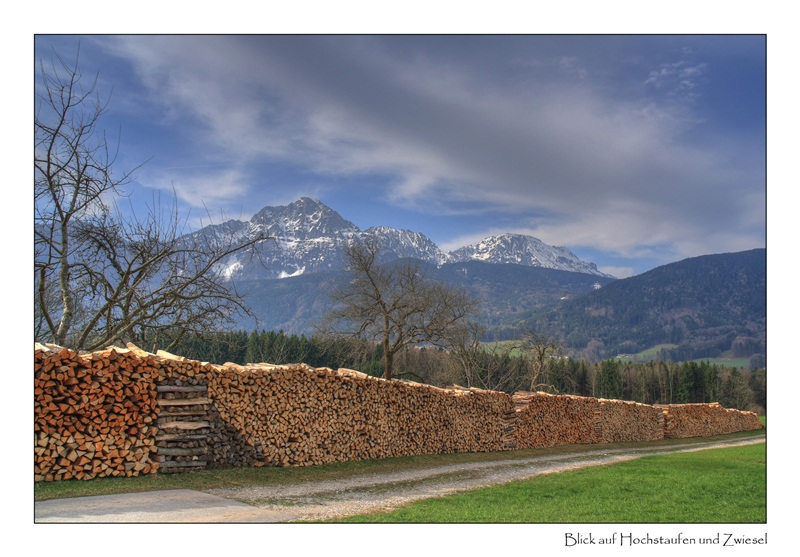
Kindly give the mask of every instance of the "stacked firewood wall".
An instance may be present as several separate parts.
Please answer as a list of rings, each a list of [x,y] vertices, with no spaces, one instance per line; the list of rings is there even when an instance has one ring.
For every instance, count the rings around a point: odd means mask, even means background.
[[[566,444],[583,444],[658,440],[665,438],[666,426],[664,409],[635,402],[566,395],[554,395],[542,392],[516,392],[513,397],[517,413],[516,435],[518,448],[535,448]],[[717,431],[712,427],[697,435],[707,436],[741,430],[748,420],[733,418],[747,413],[732,410],[727,416],[721,429]],[[692,416],[692,411],[679,410],[681,416],[678,421],[682,422],[684,416]],[[680,407],[695,405],[676,405]],[[712,418],[708,424],[715,423]]]
[[[302,364],[279,366],[264,364],[241,366],[226,364],[209,377],[209,393],[222,420],[232,426],[238,439],[262,452],[264,464],[282,466],[305,466],[338,461],[372,459],[405,455],[502,450],[508,439],[503,413],[511,407],[510,397],[502,393],[476,390],[451,390],[402,381],[388,381],[351,370],[315,368]]]
[[[517,449],[549,447],[555,445],[597,443],[602,437],[602,432],[598,428],[597,399],[570,395],[553,395],[542,392],[517,392],[512,397],[517,413],[516,436],[516,445]]]
[[[749,430],[761,429],[763,425],[755,413],[723,408],[719,403],[713,403],[705,404],[700,403],[696,404],[656,405],[664,413],[664,438],[678,438],[707,436],[723,434]]]
[[[514,415],[513,403],[508,394],[474,388],[466,390],[450,389],[444,390],[447,413],[451,416],[453,432],[449,435],[453,439],[450,452],[479,452],[505,450],[515,447],[515,422],[510,422]]]
[[[34,354],[34,480],[43,481],[178,472],[235,466],[299,466],[420,454],[511,450],[569,444],[651,440],[673,437],[708,436],[763,427],[755,413],[724,409],[718,403],[658,406],[577,396],[524,392],[509,394],[456,386],[446,389],[404,381],[388,381],[345,369],[314,368],[306,365],[237,364],[210,365],[162,352],[150,354],[131,344],[82,355],[57,346],[36,344]]]
[[[154,460],[155,438],[158,431],[156,385],[157,369],[127,349],[112,348],[83,356],[57,346],[36,344],[34,352],[34,477],[36,481],[129,476],[155,473],[159,464]]]
[[[260,448],[249,445],[232,424],[221,418],[209,393],[208,383],[218,372],[219,367],[178,356],[159,350],[153,357],[159,362],[159,404],[162,409],[162,418],[157,442],[161,473],[196,471],[206,468],[215,468],[263,465],[263,452]]]
[[[650,405],[627,401],[598,399],[599,426],[601,430],[599,441],[604,443],[619,442],[660,440],[664,438],[664,419],[662,411]]]

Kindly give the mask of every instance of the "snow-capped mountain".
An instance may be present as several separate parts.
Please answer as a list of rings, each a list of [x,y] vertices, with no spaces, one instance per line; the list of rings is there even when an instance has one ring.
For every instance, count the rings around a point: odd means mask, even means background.
[[[364,238],[370,237],[376,241],[382,253],[387,254],[389,258],[414,258],[438,265],[444,264],[449,261],[449,255],[441,250],[437,245],[424,234],[407,230],[401,230],[382,226],[380,227],[372,227],[361,233]]]
[[[350,238],[359,232],[358,227],[351,222],[344,219],[335,211],[317,200],[304,197],[286,206],[265,207],[255,214],[250,221],[251,226],[256,230],[270,237],[292,239],[298,241],[314,240],[321,238]]]
[[[238,252],[222,262],[223,271],[226,276],[242,280],[254,280],[284,278],[303,274],[344,268],[344,247],[362,233],[356,226],[322,203],[308,198],[302,198],[286,206],[265,207],[256,213],[249,222],[231,221],[215,227],[207,227],[200,230],[199,235],[207,231],[238,242],[248,241],[259,235],[264,238],[249,248]]]
[[[249,248],[236,253],[222,263],[222,270],[226,276],[240,280],[255,280],[283,278],[325,271],[340,270],[346,267],[344,249],[351,241],[370,239],[379,243],[383,260],[414,258],[439,266],[446,263],[478,260],[493,263],[508,263],[570,271],[607,277],[592,263],[583,262],[567,249],[549,246],[534,237],[508,234],[498,237],[488,238],[474,246],[468,246],[449,253],[444,252],[424,234],[387,227],[373,227],[363,231],[320,201],[304,197],[286,206],[264,207],[247,222],[233,220],[219,225],[208,226],[195,233],[213,243],[224,239],[241,242],[260,234],[265,238]]]
[[[504,234],[500,236],[488,237],[477,244],[460,248],[449,253],[451,262],[462,262],[475,260],[499,264],[516,264],[535,267],[540,267],[610,277],[610,276],[599,271],[594,263],[584,262],[569,250],[563,247],[551,246],[532,236],[516,234]]]

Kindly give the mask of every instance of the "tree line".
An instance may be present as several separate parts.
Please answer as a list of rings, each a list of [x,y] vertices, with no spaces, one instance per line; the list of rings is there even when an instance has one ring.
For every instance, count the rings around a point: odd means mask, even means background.
[[[469,355],[431,346],[408,347],[395,356],[395,377],[445,387],[455,384],[513,393],[534,388],[551,393],[636,401],[648,404],[719,403],[728,408],[766,412],[766,369],[731,368],[704,361],[655,361],[635,363],[612,359],[595,362],[547,353],[543,359],[533,350],[520,349],[524,344],[513,345],[483,344]],[[316,367],[356,369],[373,376],[383,376],[383,344],[347,339],[289,334],[262,330],[212,333],[202,336],[183,337],[174,348],[177,354],[193,359],[215,363],[304,363]]]

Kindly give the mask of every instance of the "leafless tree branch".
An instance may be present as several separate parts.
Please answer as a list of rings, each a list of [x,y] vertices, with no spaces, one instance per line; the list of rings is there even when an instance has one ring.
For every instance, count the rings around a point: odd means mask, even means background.
[[[262,237],[235,238],[214,232],[203,234],[191,232],[179,215],[177,202],[165,208],[157,200],[144,217],[124,216],[114,201],[124,194],[121,188],[131,182],[133,172],[115,173],[116,152],[98,126],[107,104],[96,95],[96,79],[85,89],[77,60],[72,65],[57,56],[50,66],[42,62],[35,120],[34,183],[35,201],[34,262],[36,335],[47,335],[52,342],[80,350],[92,350],[118,341],[156,339],[160,332],[169,330],[172,342],[178,342],[183,334],[211,329],[241,313],[250,314],[234,284],[224,274],[224,260],[258,242]]]

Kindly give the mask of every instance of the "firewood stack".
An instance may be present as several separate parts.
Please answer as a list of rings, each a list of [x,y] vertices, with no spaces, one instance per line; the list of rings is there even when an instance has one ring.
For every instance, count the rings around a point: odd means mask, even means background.
[[[58,346],[36,344],[34,354],[34,476],[36,481],[46,481],[146,474],[155,473],[159,465],[152,459],[157,430],[156,369],[127,349],[111,348],[84,356]]]
[[[209,376],[209,396],[213,399],[221,420],[231,425],[235,435],[226,445],[254,447],[263,454],[263,464],[282,466],[304,466],[338,461],[371,459],[416,454],[501,450],[507,438],[503,412],[511,408],[509,395],[481,390],[455,391],[404,381],[388,381],[345,369],[313,368],[303,364],[277,366],[263,363],[244,366],[227,365],[216,367],[216,373]]]
[[[627,401],[603,399],[598,399],[599,406],[598,410],[600,426],[600,438],[598,442],[608,443],[613,442],[641,441],[658,440],[664,438],[664,420],[662,411],[650,405]]]
[[[701,403],[695,404],[656,405],[664,414],[664,438],[676,438],[709,436],[749,430],[761,429],[763,426],[756,413],[724,408],[717,402],[705,404]]]
[[[514,449],[516,444],[516,419],[513,402],[508,394],[473,387],[466,391],[451,389],[443,390],[450,407],[449,413],[453,417],[454,443],[450,452],[482,452]]]
[[[180,472],[231,466],[305,466],[335,462],[421,454],[496,451],[570,444],[649,440],[670,437],[708,436],[763,427],[755,413],[727,410],[716,403],[658,406],[576,396],[526,392],[509,394],[455,386],[449,390],[406,381],[389,381],[345,369],[314,368],[304,364],[275,365],[264,363],[243,365],[202,363],[159,351],[152,355],[131,344],[82,355],[57,346],[36,344],[34,352],[34,474],[37,481]]]
[[[599,442],[602,434],[597,428],[597,416],[595,412],[598,405],[598,399],[569,395],[553,395],[543,392],[516,392],[512,397],[517,412],[516,439],[516,448],[538,448],[566,444],[582,444]]]

